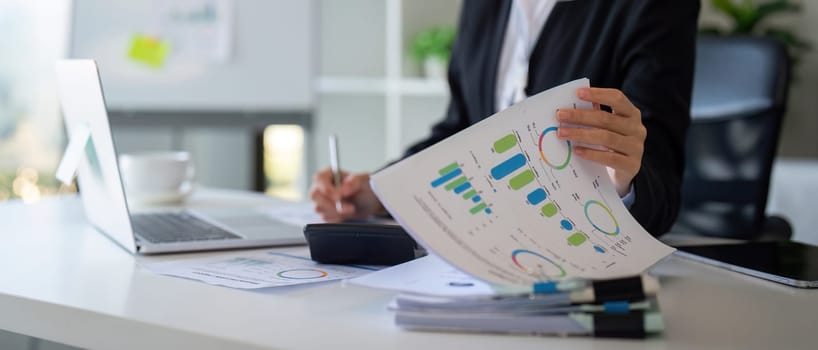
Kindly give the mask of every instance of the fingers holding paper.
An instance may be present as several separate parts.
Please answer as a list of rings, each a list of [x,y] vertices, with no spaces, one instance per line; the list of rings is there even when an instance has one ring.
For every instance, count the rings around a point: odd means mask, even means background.
[[[602,147],[594,148],[577,145],[573,146],[577,156],[605,165],[609,168],[609,173],[619,195],[624,196],[629,192],[634,178],[641,168],[641,163],[647,131],[642,123],[641,112],[620,90],[614,89],[592,88],[578,89],[577,95],[580,99],[594,103],[595,109],[591,110],[581,110],[571,109],[558,111],[557,120],[568,125],[559,126],[558,137],[576,144],[596,145]],[[608,112],[599,108],[600,105],[609,106],[612,111]]]

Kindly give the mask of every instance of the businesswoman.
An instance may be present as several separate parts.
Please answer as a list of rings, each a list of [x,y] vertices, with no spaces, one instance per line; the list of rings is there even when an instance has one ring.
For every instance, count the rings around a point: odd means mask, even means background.
[[[700,5],[698,0],[501,0],[464,0],[449,68],[450,102],[444,119],[434,126],[429,137],[408,149],[406,156],[415,153],[529,96],[577,78],[589,77],[594,88],[579,90],[578,97],[599,107],[592,111],[562,110],[557,117],[560,122],[588,126],[592,128],[559,127],[558,137],[575,142],[605,146],[609,151],[574,146],[577,156],[606,165],[618,192],[636,219],[651,233],[658,236],[669,229],[677,216],[684,157],[684,143],[689,120],[697,20]],[[330,170],[326,169],[316,174],[310,193],[317,212],[329,222],[363,218],[385,212],[370,188],[368,174],[344,174],[341,189],[334,189]],[[339,198],[344,202],[339,213],[334,204]]]

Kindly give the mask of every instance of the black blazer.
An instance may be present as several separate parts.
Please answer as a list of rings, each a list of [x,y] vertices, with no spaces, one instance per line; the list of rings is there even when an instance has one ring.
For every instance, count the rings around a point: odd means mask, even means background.
[[[636,200],[630,209],[635,218],[650,232],[657,236],[667,231],[675,220],[679,209],[681,180],[684,166],[684,145],[688,126],[695,54],[695,45],[699,0],[576,0],[557,3],[533,49],[530,61],[527,94],[532,95],[569,81],[584,77],[590,78],[592,86],[621,89],[641,111],[648,132],[642,166],[634,181]],[[433,127],[431,136],[408,149],[406,156],[415,153],[493,114],[495,109],[496,76],[512,0],[464,0],[449,68],[451,100],[444,119]]]

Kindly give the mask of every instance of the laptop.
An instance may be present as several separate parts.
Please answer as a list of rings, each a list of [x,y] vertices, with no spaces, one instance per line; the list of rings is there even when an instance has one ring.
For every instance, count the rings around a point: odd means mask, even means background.
[[[181,210],[130,214],[121,178],[97,65],[94,60],[62,60],[57,63],[57,77],[59,98],[69,135],[77,135],[72,130],[85,130],[84,134],[90,133],[90,137],[84,147],[84,154],[77,167],[77,173],[81,199],[87,219],[96,228],[128,251],[135,254],[146,254],[301,244],[306,243],[300,227],[278,221],[265,215],[257,208],[216,208],[205,211]]]

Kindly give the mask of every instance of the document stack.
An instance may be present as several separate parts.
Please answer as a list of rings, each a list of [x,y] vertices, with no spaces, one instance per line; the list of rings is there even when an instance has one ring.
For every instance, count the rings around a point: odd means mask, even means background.
[[[389,307],[395,312],[395,323],[402,328],[415,330],[540,334],[577,335],[622,338],[643,338],[649,335],[659,333],[663,330],[663,323],[656,299],[659,288],[658,280],[647,275],[628,278],[591,281],[544,282],[535,284],[531,290],[523,291],[508,290],[493,296],[433,296],[405,293],[399,294]]]

